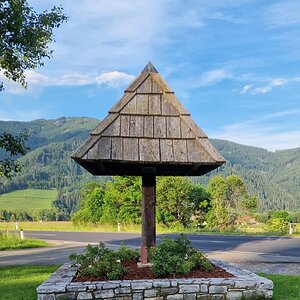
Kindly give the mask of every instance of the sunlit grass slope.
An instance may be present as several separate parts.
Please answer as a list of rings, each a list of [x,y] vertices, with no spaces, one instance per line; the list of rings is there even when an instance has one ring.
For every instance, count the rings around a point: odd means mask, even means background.
[[[44,209],[51,208],[52,201],[56,200],[57,194],[57,190],[29,189],[25,189],[3,194],[0,195],[0,210],[4,209],[10,211],[16,210],[31,211],[37,209]]]

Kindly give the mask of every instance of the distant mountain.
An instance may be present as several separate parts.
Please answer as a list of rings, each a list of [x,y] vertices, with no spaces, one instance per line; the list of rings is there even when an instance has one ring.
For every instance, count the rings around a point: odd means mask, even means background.
[[[78,194],[78,189],[85,182],[95,179],[70,159],[71,153],[87,138],[90,131],[98,125],[99,121],[91,118],[62,118],[54,120],[37,120],[29,122],[0,121],[0,133],[6,131],[15,134],[30,130],[31,134],[27,144],[32,149],[25,156],[20,159],[24,166],[21,173],[9,180],[0,178],[0,193],[26,188],[56,188],[60,191],[59,198],[75,202],[71,198]],[[192,179],[204,185],[208,183],[210,177],[217,174],[222,175],[236,174],[243,177],[251,194],[257,194],[260,200],[260,210],[282,209],[293,210],[300,209],[300,148],[271,152],[264,149],[242,145],[224,140],[217,140],[211,139],[212,143],[228,161],[226,165],[204,176]],[[0,158],[4,155],[0,152]]]

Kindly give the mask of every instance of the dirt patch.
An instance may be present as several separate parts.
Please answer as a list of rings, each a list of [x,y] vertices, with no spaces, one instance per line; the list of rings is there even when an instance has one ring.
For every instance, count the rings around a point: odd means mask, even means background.
[[[223,269],[217,266],[213,265],[213,271],[203,271],[199,269],[196,269],[186,274],[176,274],[172,276],[162,277],[157,277],[152,271],[150,267],[142,268],[138,268],[136,261],[123,261],[122,264],[127,270],[127,274],[124,274],[119,280],[130,280],[153,279],[177,278],[227,278],[234,277],[233,275],[227,272]],[[108,279],[103,276],[77,276],[73,280],[73,282],[98,281],[105,281]]]

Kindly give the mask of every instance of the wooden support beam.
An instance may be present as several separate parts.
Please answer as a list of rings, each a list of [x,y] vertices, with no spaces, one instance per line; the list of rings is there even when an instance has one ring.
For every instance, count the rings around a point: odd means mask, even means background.
[[[148,260],[147,249],[156,245],[156,219],[155,215],[156,197],[156,179],[155,175],[148,175],[143,175],[142,178],[142,233],[141,256],[141,260],[142,264],[147,264]]]

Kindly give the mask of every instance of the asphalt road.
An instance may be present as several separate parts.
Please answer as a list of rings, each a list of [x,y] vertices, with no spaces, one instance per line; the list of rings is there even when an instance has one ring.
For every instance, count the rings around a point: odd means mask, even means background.
[[[210,257],[224,259],[234,262],[252,261],[257,262],[300,262],[300,238],[278,237],[237,236],[209,235],[187,235],[195,247],[204,252]],[[35,264],[60,264],[68,261],[68,255],[72,252],[81,252],[88,243],[95,244],[101,241],[105,243],[112,248],[118,248],[123,241],[127,246],[136,247],[140,246],[140,234],[122,233],[79,232],[43,231],[25,231],[25,236],[56,242],[57,246],[49,248],[34,249],[10,251],[0,252],[0,265]],[[158,235],[157,240],[159,241],[165,235]],[[173,234],[167,236],[177,237]]]

